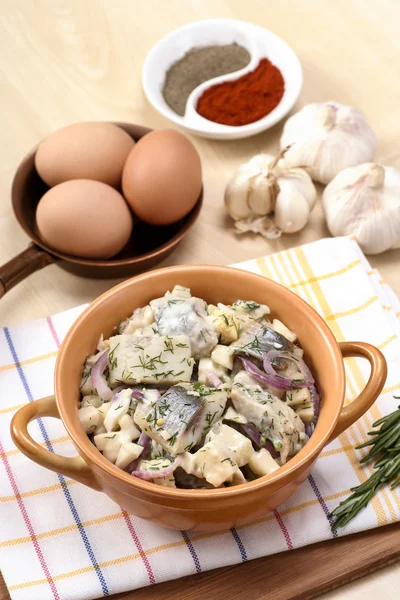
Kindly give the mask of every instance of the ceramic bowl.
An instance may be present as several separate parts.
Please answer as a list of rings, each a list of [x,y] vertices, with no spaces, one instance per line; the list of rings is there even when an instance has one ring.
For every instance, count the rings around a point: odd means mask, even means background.
[[[194,134],[204,137],[218,139],[233,139],[244,138],[261,132],[271,127],[287,115],[297,100],[302,86],[302,69],[296,54],[286,42],[270,31],[251,23],[230,19],[211,19],[191,23],[173,31],[160,40],[152,49],[147,57],[142,70],[142,83],[146,96],[155,109],[170,120]],[[208,120],[199,115],[195,109],[198,100],[205,89],[217,83],[233,80],[255,69],[259,62],[264,56],[279,68],[285,81],[285,90],[282,100],[275,109],[262,119],[244,126],[226,126]],[[246,48],[252,59],[246,67],[236,72],[214,78],[200,85],[192,91],[187,102],[185,115],[181,117],[168,106],[162,95],[165,74],[169,67],[193,47],[230,44],[235,42]]]
[[[66,270],[85,277],[104,278],[126,277],[149,268],[165,259],[188,233],[199,215],[202,206],[203,188],[195,205],[189,213],[177,222],[167,226],[151,226],[137,219],[130,239],[125,247],[115,256],[109,259],[91,259],[68,255],[54,249],[41,239],[38,233],[35,217],[36,209],[40,199],[49,188],[40,178],[35,167],[36,146],[24,157],[15,175],[12,186],[12,204],[15,215],[19,223],[32,242],[28,247],[5,264],[0,266],[0,298],[15,285],[37,270],[54,263]],[[126,131],[136,142],[153,130],[139,125],[118,122],[114,123]]]
[[[106,494],[129,512],[164,526],[181,530],[216,530],[240,525],[258,518],[276,508],[290,497],[308,475],[313,464],[324,447],[355,421],[371,406],[383,387],[386,377],[386,361],[379,350],[367,344],[354,342],[338,344],[328,326],[309,305],[289,290],[266,278],[244,271],[222,266],[178,266],[152,271],[126,281],[103,294],[86,309],[71,328],[60,348],[55,369],[55,396],[35,401],[24,406],[14,416],[11,427],[14,442],[25,455],[43,466],[77,480]],[[280,319],[297,334],[322,396],[321,410],[314,434],[300,452],[276,472],[242,485],[212,490],[190,490],[167,488],[131,476],[108,461],[91,442],[80,423],[78,415],[79,389],[83,364],[87,356],[95,350],[101,332],[107,338],[118,321],[130,315],[135,307],[140,307],[171,289],[175,284],[190,287],[193,294],[215,304],[219,302],[230,304],[239,296],[270,305],[272,316]],[[44,416],[57,417],[61,419],[79,454],[73,458],[60,456],[46,450],[31,438],[27,428],[29,421]],[[358,397],[344,409],[345,381],[343,357],[363,355],[371,364],[371,373],[367,385]]]

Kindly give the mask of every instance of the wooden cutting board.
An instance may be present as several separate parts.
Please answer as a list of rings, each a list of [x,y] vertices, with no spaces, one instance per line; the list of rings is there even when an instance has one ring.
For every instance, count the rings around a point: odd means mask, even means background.
[[[130,592],[111,596],[109,600],[197,600],[212,599],[222,597],[226,600],[271,600],[310,600],[317,596],[400,560],[400,523],[350,536],[323,542],[292,551],[254,560],[240,565],[214,570]],[[0,600],[11,600],[4,582],[0,578]]]

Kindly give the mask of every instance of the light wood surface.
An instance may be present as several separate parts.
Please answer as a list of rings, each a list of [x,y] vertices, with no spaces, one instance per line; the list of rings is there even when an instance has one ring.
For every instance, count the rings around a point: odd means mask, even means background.
[[[141,88],[140,73],[146,54],[158,39],[176,27],[203,18],[224,17],[248,20],[270,29],[285,39],[297,52],[304,69],[304,86],[297,108],[311,101],[335,100],[363,109],[378,137],[377,161],[400,167],[398,106],[400,95],[399,65],[400,61],[400,4],[395,0],[286,0],[274,1],[238,0],[89,0],[0,0],[0,40],[2,140],[0,148],[0,261],[4,262],[25,248],[28,240],[15,221],[10,205],[10,188],[14,172],[24,154],[41,139],[61,126],[81,120],[113,120],[128,121],[156,128],[172,126],[148,105]],[[320,206],[315,208],[308,226],[301,233],[272,242],[249,236],[238,238],[233,235],[223,207],[223,191],[227,180],[238,165],[260,151],[277,151],[282,126],[278,125],[267,132],[246,140],[222,142],[192,138],[201,155],[204,169],[205,205],[199,220],[189,236],[164,264],[197,263],[228,264],[309,242],[328,235]],[[53,265],[35,274],[12,290],[1,300],[0,324],[10,324],[44,316],[91,300],[117,281],[86,280],[70,274]],[[400,575],[400,565],[394,565],[324,596],[325,600],[369,600],[379,595],[389,600],[399,597],[395,583]],[[380,269],[384,279],[400,294],[400,250],[371,258],[372,264]],[[212,575],[213,585],[219,587],[224,579]],[[4,588],[0,588],[0,600],[7,598]],[[256,598],[269,598],[266,590]],[[163,598],[178,597],[167,591]]]

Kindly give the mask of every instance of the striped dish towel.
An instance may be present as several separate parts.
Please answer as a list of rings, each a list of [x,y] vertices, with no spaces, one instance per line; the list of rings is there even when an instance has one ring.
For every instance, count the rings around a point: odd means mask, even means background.
[[[240,562],[398,521],[400,514],[400,491],[383,490],[361,514],[343,531],[332,534],[328,514],[348,494],[349,488],[365,480],[371,473],[370,467],[360,468],[358,461],[361,455],[353,447],[365,440],[372,422],[395,408],[394,394],[400,390],[400,303],[393,291],[382,281],[378,272],[372,269],[354,241],[346,238],[324,240],[267,257],[248,261],[237,266],[242,269],[265,275],[287,286],[312,305],[327,322],[338,340],[360,340],[372,343],[384,351],[389,367],[388,381],[381,396],[369,413],[325,449],[308,479],[288,502],[272,514],[240,528],[215,533],[197,533],[170,531],[127,514],[105,496],[69,479],[40,467],[27,459],[14,447],[9,434],[9,424],[14,413],[22,404],[52,393],[54,363],[59,343],[83,307],[68,311],[49,318],[3,329],[0,334],[0,566],[13,600],[81,600],[102,597],[194,573]],[[44,419],[33,423],[31,431],[38,441],[52,451],[70,456],[76,454],[59,420]],[[346,402],[350,402],[363,387],[368,375],[368,364],[358,359],[346,361],[347,385]]]

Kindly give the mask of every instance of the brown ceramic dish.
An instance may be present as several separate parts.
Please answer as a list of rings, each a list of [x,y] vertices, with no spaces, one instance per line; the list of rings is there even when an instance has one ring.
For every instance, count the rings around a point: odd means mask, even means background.
[[[79,275],[98,278],[125,277],[149,268],[167,257],[187,233],[197,218],[201,209],[203,192],[202,191],[195,206],[189,214],[178,222],[166,227],[154,227],[141,222],[136,223],[133,236],[126,246],[117,256],[107,260],[91,260],[67,255],[53,249],[40,239],[37,232],[35,220],[36,207],[41,197],[49,188],[40,178],[36,171],[34,162],[36,146],[22,161],[15,175],[12,186],[12,203],[15,215],[20,225],[33,242],[29,247],[0,268],[0,298],[15,285],[34,272],[54,262],[63,268]],[[138,140],[151,131],[151,129],[127,123],[114,123],[129,133],[134,140]]]
[[[102,491],[131,513],[159,524],[176,529],[201,530],[215,530],[239,525],[257,518],[274,509],[288,499],[308,475],[314,462],[326,444],[337,436],[365,413],[380,393],[386,378],[386,362],[380,351],[372,346],[358,342],[337,343],[327,325],[312,308],[292,292],[266,278],[243,271],[221,266],[182,266],[156,270],[133,278],[115,287],[101,296],[88,307],[71,328],[60,349],[55,370],[55,396],[39,400],[26,405],[15,414],[11,425],[13,440],[21,451],[37,463]],[[176,284],[190,287],[193,294],[205,299],[210,303],[232,303],[239,295],[270,306],[273,316],[279,317],[288,327],[296,332],[308,363],[314,372],[322,398],[321,411],[314,434],[304,448],[284,466],[274,473],[245,484],[216,490],[188,490],[167,488],[135,478],[114,466],[95,447],[84,432],[78,417],[79,386],[84,358],[94,351],[101,331],[108,338],[116,322],[131,314],[134,308],[145,305],[152,299],[162,295]],[[44,416],[60,417],[81,456],[74,458],[66,458],[49,452],[34,441],[27,431],[29,421]],[[367,359],[371,366],[370,378],[364,390],[351,404],[343,408],[345,392],[345,377],[343,357],[361,356]]]

